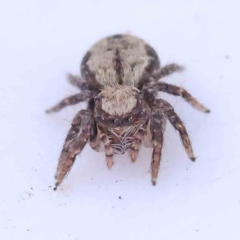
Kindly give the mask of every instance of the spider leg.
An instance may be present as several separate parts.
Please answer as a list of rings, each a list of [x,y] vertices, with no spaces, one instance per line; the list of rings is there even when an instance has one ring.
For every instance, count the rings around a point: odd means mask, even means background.
[[[107,136],[108,135],[102,134],[100,137],[100,138],[104,145],[105,154],[106,158],[107,166],[110,170],[112,168],[114,161],[113,154],[114,156],[113,148],[112,148],[109,140]]]
[[[146,134],[146,128],[145,130],[142,126],[138,131],[132,144],[130,150],[130,157],[132,162],[135,162],[138,156],[140,147],[142,143],[142,141],[143,141]]]
[[[189,93],[184,89],[180,87],[173,85],[162,82],[160,82],[153,86],[154,89],[156,87],[157,90],[160,91],[168,93],[176,96],[180,96],[185,99],[188,103],[192,105],[192,106],[200,111],[207,113],[208,113],[211,111],[208,109],[200,103]]]
[[[67,77],[69,82],[74,86],[81,89],[82,90],[88,90],[88,86],[86,82],[87,81],[85,81],[79,76],[68,73]]]
[[[166,120],[162,110],[157,106],[156,105],[153,109],[152,114],[153,112],[152,117],[150,124],[150,130],[152,137],[153,145],[153,149],[151,167],[151,171],[152,183],[155,187],[158,174],[161,157],[162,153],[163,141],[163,136],[165,129],[166,124]]]
[[[76,104],[80,102],[86,101],[88,99],[92,96],[92,93],[90,91],[86,90],[84,91],[79,93],[68,97],[59,102],[58,104],[47,110],[46,109],[46,113],[49,113],[56,112],[67,106]]]
[[[85,110],[81,110],[75,117],[72,122],[72,125],[65,140],[61,154],[59,158],[58,163],[57,169],[55,177],[56,178],[56,182],[54,190],[56,190],[72,167],[74,163],[76,156],[82,151],[86,144],[90,136],[91,132],[91,128],[94,122],[93,121],[92,115],[89,111]]]
[[[165,77],[175,72],[180,72],[184,70],[184,67],[175,63],[171,63],[173,64],[168,64],[161,68],[160,69],[160,70],[154,73],[153,73],[152,77],[157,80]]]
[[[144,90],[151,88],[156,85],[159,81],[159,79],[161,79],[175,72],[180,72],[184,70],[184,67],[175,63],[171,63],[173,64],[168,64],[156,71],[151,74],[151,77],[150,75],[147,84],[145,81],[144,86],[140,85],[139,87],[141,88],[142,86]]]
[[[159,99],[155,101],[155,105],[156,104],[162,109],[163,109],[164,114],[169,120],[175,129],[178,131],[182,141],[184,147],[189,158],[193,161],[196,159],[193,153],[193,151],[190,139],[189,138],[187,131],[184,125],[184,124],[179,117],[175,112],[174,109],[169,103],[162,99]]]

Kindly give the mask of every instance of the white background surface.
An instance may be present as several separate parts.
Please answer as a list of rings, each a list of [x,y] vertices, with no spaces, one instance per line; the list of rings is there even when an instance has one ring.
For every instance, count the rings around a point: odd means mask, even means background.
[[[240,97],[240,71],[239,0],[159,1],[49,1],[17,0],[15,1],[1,1],[0,14],[0,63],[1,69],[0,100],[0,151],[1,155],[0,194],[0,240],[42,240],[111,239],[140,240],[151,239],[176,240],[240,239],[240,151],[239,147],[240,125],[239,103]],[[104,154],[95,152],[88,146],[78,158],[70,174],[57,192],[53,192],[54,175],[58,157],[65,137],[74,114],[85,105],[69,107],[57,114],[46,116],[44,110],[77,90],[68,84],[65,76],[66,72],[78,73],[82,56],[93,43],[108,34],[123,33],[128,31],[143,38],[157,49],[163,64],[175,62],[186,66],[186,72],[167,77],[167,82],[183,86],[213,111],[210,115],[203,114],[193,109],[181,99],[164,95],[165,99],[172,103],[181,117],[185,122],[193,143],[195,153],[198,157],[197,162],[193,163],[187,158],[177,133],[168,125],[165,135],[164,150],[157,187],[152,187],[150,183],[150,171],[151,149],[143,149],[137,162],[133,165],[127,156],[115,157],[115,167],[110,172],[106,167]]]

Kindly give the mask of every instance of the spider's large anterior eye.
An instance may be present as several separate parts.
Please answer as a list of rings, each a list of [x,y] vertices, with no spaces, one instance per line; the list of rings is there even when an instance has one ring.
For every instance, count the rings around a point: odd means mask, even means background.
[[[134,118],[130,117],[126,120],[130,123],[132,123],[133,119]]]
[[[132,117],[128,117],[123,119],[123,124],[129,125],[130,124],[133,122],[133,118]]]
[[[118,119],[114,118],[112,118],[108,120],[109,122],[109,124],[113,125],[117,125],[118,121]]]

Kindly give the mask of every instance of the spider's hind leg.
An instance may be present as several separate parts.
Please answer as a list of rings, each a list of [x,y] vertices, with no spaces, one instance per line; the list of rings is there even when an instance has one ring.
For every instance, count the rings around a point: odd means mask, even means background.
[[[140,84],[139,88],[143,87],[144,90],[151,88],[156,85],[156,84],[160,82],[158,81],[165,77],[175,72],[180,72],[184,70],[184,67],[175,63],[170,63],[172,64],[168,64],[158,70],[157,70],[150,75],[148,81],[147,79],[147,84],[145,81],[144,85],[142,84]],[[157,90],[155,89],[152,90],[156,93]],[[158,94],[153,94],[156,95]]]
[[[170,63],[172,64],[168,64],[161,68],[160,69],[159,71],[155,72],[152,76],[153,78],[158,80],[159,79],[163,78],[175,72],[180,72],[184,70],[184,67],[175,63]]]
[[[80,76],[76,75],[75,75],[68,73],[67,76],[69,83],[78,88],[82,90],[88,90],[88,86],[86,82],[86,81],[83,80]]]

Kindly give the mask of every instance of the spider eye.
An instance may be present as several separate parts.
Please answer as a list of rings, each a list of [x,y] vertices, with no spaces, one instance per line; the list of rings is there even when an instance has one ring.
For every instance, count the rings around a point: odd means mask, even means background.
[[[113,118],[109,119],[109,124],[112,125],[117,125],[118,121],[118,119],[116,118]]]
[[[140,111],[139,114],[140,118],[141,117],[145,115],[145,111]]]
[[[133,118],[132,117],[128,117],[123,119],[123,123],[124,125],[128,125],[132,124],[133,120]]]

